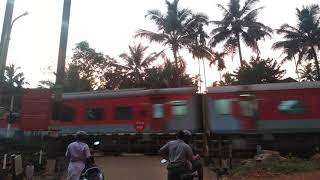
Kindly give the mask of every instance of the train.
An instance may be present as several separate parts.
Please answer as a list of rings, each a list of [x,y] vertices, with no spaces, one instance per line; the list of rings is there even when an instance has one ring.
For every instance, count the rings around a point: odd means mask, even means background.
[[[234,149],[246,151],[253,150],[258,146],[265,148],[280,150],[297,149],[312,151],[319,149],[320,145],[320,82],[295,82],[291,83],[281,83],[208,87],[206,93],[198,93],[195,87],[158,89],[133,89],[62,93],[62,103],[59,109],[59,120],[54,120],[53,115],[58,113],[53,102],[54,93],[49,90],[39,89],[24,89],[12,102],[18,102],[18,111],[19,117],[9,125],[5,118],[0,119],[0,136],[8,136],[8,126],[11,132],[26,134],[49,132],[55,130],[61,136],[71,135],[77,131],[82,130],[92,135],[97,135],[110,138],[106,140],[109,148],[114,149],[120,144],[129,149],[139,146],[140,150],[149,147],[153,144],[158,144],[157,148],[166,141],[166,137],[172,138],[177,130],[186,129],[191,131],[200,146],[206,146],[210,150],[218,147],[217,142],[227,142]],[[13,96],[8,94],[6,102],[10,102]]]

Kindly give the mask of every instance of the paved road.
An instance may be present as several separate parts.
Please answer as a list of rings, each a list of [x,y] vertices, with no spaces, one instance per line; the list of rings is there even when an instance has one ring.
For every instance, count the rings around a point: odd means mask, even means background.
[[[102,169],[104,173],[107,177],[107,180],[166,180],[166,176],[167,174],[165,166],[161,165],[160,162],[161,161],[160,157],[152,156],[137,156],[130,155],[126,156],[120,156],[118,157],[112,156],[96,158],[96,162]],[[215,179],[212,173],[205,169],[205,174],[206,176],[204,180],[213,180]]]

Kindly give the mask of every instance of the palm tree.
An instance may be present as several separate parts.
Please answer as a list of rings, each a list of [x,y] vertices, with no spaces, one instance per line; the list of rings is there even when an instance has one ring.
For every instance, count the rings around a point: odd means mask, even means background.
[[[281,60],[280,64],[282,65],[289,61],[291,61],[293,60],[295,64],[295,71],[297,75],[298,81],[302,80],[300,78],[298,67],[301,63],[301,58],[300,60],[296,58],[297,54],[301,53],[300,52],[300,50],[297,44],[295,46],[287,47],[282,47],[283,51],[282,54],[285,54],[285,57]],[[279,49],[281,47],[277,47],[274,45],[278,43],[275,43],[272,47],[275,51],[275,49]]]
[[[222,53],[217,52],[213,52],[212,59],[210,61],[209,66],[211,67],[213,65],[217,64],[218,70],[220,74],[220,82],[222,81],[222,77],[221,73],[223,69],[224,70],[226,68],[224,58],[227,54],[226,52],[220,52]]]
[[[223,11],[223,19],[219,21],[213,21],[214,24],[217,25],[217,28],[213,29],[211,33],[213,35],[210,41],[210,46],[215,47],[218,43],[225,42],[224,44],[225,52],[234,53],[236,48],[239,50],[240,65],[243,66],[243,61],[242,56],[240,39],[243,39],[246,45],[250,47],[255,52],[259,53],[257,41],[265,38],[266,36],[271,37],[272,29],[262,23],[257,21],[257,16],[262,7],[254,9],[253,6],[260,0],[247,0],[241,9],[239,0],[230,0],[227,8],[218,3],[218,7]]]
[[[173,0],[173,2],[166,1],[167,6],[167,10],[166,14],[164,14],[158,10],[149,10],[146,16],[147,17],[154,22],[157,27],[157,31],[156,32],[140,29],[136,32],[135,37],[141,37],[149,39],[150,42],[154,42],[159,43],[170,48],[172,51],[175,62],[176,69],[179,69],[178,61],[179,57],[179,50],[188,46],[192,41],[196,33],[195,31],[197,27],[199,21],[207,21],[207,17],[202,14],[195,14],[190,10],[185,8],[181,9],[178,6],[179,0]]]
[[[313,58],[316,70],[317,78],[320,81],[320,72],[319,63],[317,55],[317,48],[320,49],[320,20],[319,16],[320,14],[320,10],[318,5],[312,5],[307,7],[303,7],[301,10],[297,8],[296,10],[297,12],[298,22],[296,26],[291,26],[287,24],[282,25],[277,31],[278,34],[282,34],[285,40],[274,43],[273,48],[276,49],[282,49],[287,55],[288,53],[288,58],[293,58],[296,54],[298,57],[297,64],[300,64],[302,60],[307,59],[312,60]]]
[[[211,60],[212,56],[211,49],[205,44],[207,44],[205,39],[209,37],[205,31],[203,30],[203,26],[208,24],[208,21],[204,22],[201,22],[198,26],[197,34],[194,37],[193,41],[188,47],[190,53],[192,53],[194,59],[198,59],[199,73],[199,81],[200,85],[199,86],[201,92],[201,81],[200,60],[202,60],[204,75],[205,88],[207,86],[206,77],[206,71],[205,66],[204,59]]]
[[[5,71],[5,81],[8,85],[10,87],[15,87],[22,88],[23,84],[24,85],[29,83],[25,81],[24,73],[20,72],[17,72],[22,68],[18,67],[17,67],[13,64],[9,64],[9,66],[6,66]]]
[[[119,56],[125,61],[125,66],[121,66],[126,72],[127,76],[129,76],[136,80],[141,84],[143,81],[143,73],[144,69],[148,68],[152,62],[154,62],[163,52],[158,53],[154,52],[150,54],[147,56],[145,56],[145,53],[148,48],[148,46],[144,47],[143,45],[139,43],[138,45],[129,46],[129,50],[130,52],[129,54],[125,53],[123,53]]]
[[[299,74],[300,72],[301,76],[302,81],[315,81],[317,78],[316,71],[312,64],[310,63],[306,64],[305,67],[304,65],[302,69],[299,69]]]

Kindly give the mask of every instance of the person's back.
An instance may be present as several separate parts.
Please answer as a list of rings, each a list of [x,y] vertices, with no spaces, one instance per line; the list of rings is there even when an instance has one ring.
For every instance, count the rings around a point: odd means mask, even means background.
[[[71,162],[85,162],[86,160],[86,159],[91,155],[87,153],[91,151],[89,151],[89,148],[87,144],[79,141],[74,141],[76,142],[73,142],[68,145],[67,152],[69,153],[69,157]],[[68,155],[67,156],[68,158]]]
[[[178,139],[168,142],[165,146],[160,149],[160,151],[165,151],[166,147],[168,150],[168,159],[170,163],[189,163],[187,162],[193,158],[192,150],[189,145],[188,145],[182,140]]]
[[[84,141],[86,135],[85,132],[78,132],[76,135],[76,141],[69,144],[66,151],[66,156],[69,160],[69,162],[67,180],[79,180],[80,176],[82,171],[85,167],[86,160],[91,156],[89,147],[88,146]]]
[[[190,172],[192,168],[192,166],[190,162],[195,158],[192,152],[192,150],[190,146],[183,141],[183,133],[182,131],[177,133],[177,135],[178,139],[169,142],[165,145],[159,150],[160,154],[161,154],[167,157],[164,157],[169,160],[169,163],[167,167],[168,171],[168,180],[179,180],[181,175]]]

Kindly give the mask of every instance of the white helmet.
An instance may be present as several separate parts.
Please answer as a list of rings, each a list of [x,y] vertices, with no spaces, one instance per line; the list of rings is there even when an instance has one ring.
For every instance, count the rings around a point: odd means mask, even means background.
[[[183,130],[185,136],[192,136],[192,133],[188,130]]]
[[[191,141],[192,133],[188,130],[183,130],[184,136],[184,140],[187,144],[188,143]]]

